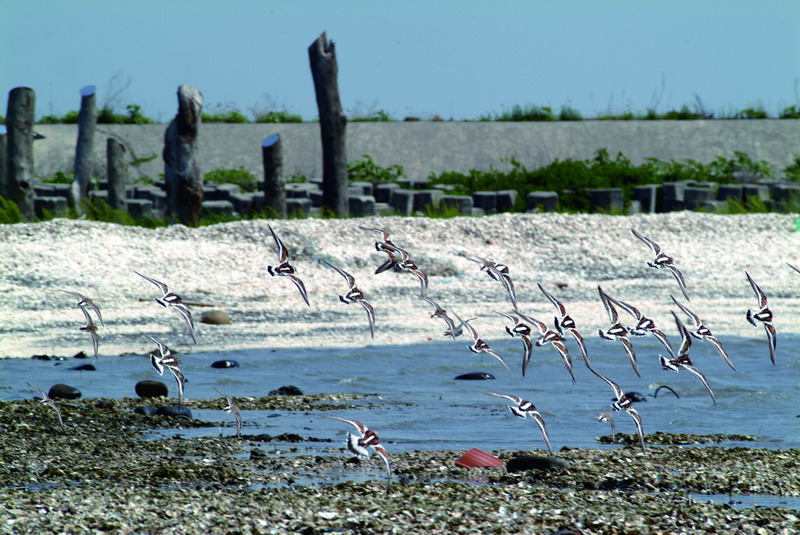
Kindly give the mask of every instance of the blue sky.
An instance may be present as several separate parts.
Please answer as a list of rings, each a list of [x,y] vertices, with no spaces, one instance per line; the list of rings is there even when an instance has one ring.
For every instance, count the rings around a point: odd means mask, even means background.
[[[4,27],[0,33],[0,88],[5,92],[24,84],[37,92],[37,116],[78,109],[82,85],[96,84],[99,104],[111,103],[121,112],[129,104],[139,104],[146,115],[166,122],[177,111],[176,89],[183,82],[201,89],[209,112],[229,104],[242,111],[284,109],[310,119],[318,116],[306,49],[323,30],[336,44],[342,102],[346,112],[364,114],[385,109],[394,119],[409,116],[473,119],[517,105],[571,106],[586,116],[629,110],[642,113],[650,106],[662,111],[700,102],[718,115],[760,105],[773,115],[786,106],[800,105],[800,0],[538,1],[492,2],[416,0],[391,1],[119,0],[1,0],[0,15]]]

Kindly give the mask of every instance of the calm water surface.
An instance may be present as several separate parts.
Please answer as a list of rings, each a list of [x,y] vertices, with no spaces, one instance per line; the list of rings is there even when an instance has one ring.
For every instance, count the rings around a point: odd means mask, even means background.
[[[545,418],[553,447],[621,447],[601,444],[594,437],[609,434],[609,424],[596,421],[600,412],[610,411],[612,389],[586,369],[574,344],[569,339],[577,382],[573,384],[557,353],[552,347],[535,348],[526,378],[520,377],[521,343],[518,339],[488,340],[513,368],[510,374],[488,355],[475,355],[467,350],[464,338],[418,345],[347,348],[270,349],[181,355],[183,371],[187,378],[186,398],[218,398],[213,385],[233,396],[262,396],[283,385],[296,385],[305,393],[336,393],[381,394],[358,402],[364,409],[318,412],[243,411],[244,434],[293,434],[342,440],[349,426],[323,418],[327,415],[360,420],[378,432],[390,451],[441,449],[529,450],[545,448],[534,422],[513,417],[504,400],[483,395],[487,391],[517,395],[534,403]],[[678,373],[661,370],[657,357],[663,347],[651,337],[634,338],[642,378],[636,377],[619,343],[588,339],[589,353],[594,367],[626,390],[645,394],[648,400],[637,404],[646,432],[758,435],[758,442],[725,442],[721,445],[787,449],[800,447],[800,336],[780,336],[777,366],[770,364],[765,338],[721,338],[738,371],[730,370],[710,344],[695,341],[691,354],[697,368],[705,373],[717,398],[716,406],[695,376],[684,370]],[[35,395],[25,386],[26,381],[46,389],[55,383],[65,383],[80,389],[85,397],[135,397],[134,384],[143,379],[163,380],[174,396],[175,384],[168,371],[162,379],[154,371],[144,356],[120,356],[96,360],[39,361],[16,359],[0,361],[0,400],[29,399]],[[194,410],[195,418],[220,422],[220,428],[153,432],[155,437],[178,433],[184,436],[232,433],[231,416],[220,410]],[[497,380],[457,381],[453,378],[465,372],[491,372]],[[636,430],[626,413],[614,413],[618,432],[630,433]],[[239,361],[239,368],[213,369],[209,364],[222,358]],[[655,399],[651,395],[663,383],[679,392],[679,400],[663,389]],[[67,368],[84,363],[94,363],[98,371],[72,371]]]

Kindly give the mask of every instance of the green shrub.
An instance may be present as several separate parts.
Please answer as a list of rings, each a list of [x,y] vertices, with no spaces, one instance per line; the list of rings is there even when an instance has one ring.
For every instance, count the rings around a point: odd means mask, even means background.
[[[559,115],[558,120],[563,121],[578,121],[583,120],[583,117],[579,111],[571,107],[567,106],[562,106]]]
[[[214,113],[215,114],[203,113],[202,116],[202,121],[206,123],[229,123],[233,124],[244,123],[249,123],[249,119],[240,112],[236,110],[230,110],[230,111]]]
[[[208,181],[220,184],[225,183],[235,184],[239,186],[242,191],[249,192],[255,191],[257,187],[257,181],[254,175],[242,167],[235,169],[217,169],[205,174],[203,178]]]
[[[72,184],[74,181],[74,172],[72,171],[65,172],[61,171],[57,171],[56,173],[48,177],[41,178],[43,183],[60,184]]]
[[[767,119],[768,115],[766,111],[760,103],[758,106],[744,109],[739,111],[736,116],[736,118],[741,119]]]
[[[20,210],[16,203],[0,195],[0,224],[12,224],[22,222],[22,218]]]
[[[780,119],[800,119],[800,106],[795,105],[784,108],[780,113],[779,116]]]
[[[378,110],[371,113],[365,115],[359,114],[353,114],[353,116],[348,118],[349,121],[354,122],[389,122],[393,121],[393,120],[388,112],[384,110]]]
[[[788,166],[784,169],[784,175],[786,180],[790,180],[800,182],[800,154],[795,154],[793,163]]]
[[[254,112],[255,122],[258,123],[300,123],[304,121],[299,114],[294,114],[284,110],[285,111],[271,111],[266,113],[262,112]]]
[[[126,106],[127,115],[121,114],[117,114],[112,108],[105,106],[98,111],[97,120],[97,124],[154,124],[155,121],[143,115],[140,106],[134,104]]]
[[[368,181],[374,183],[395,181],[395,180],[406,177],[403,167],[397,164],[391,165],[387,167],[383,167],[376,164],[371,156],[367,155],[362,155],[363,160],[355,160],[347,163],[348,175],[349,182],[360,181]]]

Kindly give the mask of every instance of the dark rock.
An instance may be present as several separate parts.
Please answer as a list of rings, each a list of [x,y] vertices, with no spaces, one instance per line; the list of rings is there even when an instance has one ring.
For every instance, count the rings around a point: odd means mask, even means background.
[[[100,400],[95,404],[95,408],[102,409],[113,409],[115,406],[115,401],[113,400]]]
[[[495,378],[492,374],[485,372],[472,372],[460,375],[454,378],[454,380],[494,380]]]
[[[522,456],[516,457],[507,462],[506,466],[508,473],[532,470],[544,470],[555,471],[569,468],[569,464],[564,460],[559,458],[543,456],[533,456]]]
[[[81,351],[77,353],[71,358],[80,359],[84,359],[89,358],[87,354],[83,351]]]
[[[212,309],[202,313],[200,318],[200,322],[204,324],[215,325],[230,325],[231,323],[230,317],[226,311],[216,309]]]
[[[250,458],[251,460],[258,459],[262,459],[267,457],[267,455],[264,451],[257,448],[256,448],[250,451]]]
[[[46,361],[53,360],[51,359],[53,358],[48,355],[41,354],[37,355],[33,355],[30,359],[37,360],[41,360]]]
[[[168,389],[166,384],[160,381],[146,380],[138,382],[135,386],[135,391],[140,398],[166,397],[168,394]]]
[[[139,406],[134,409],[134,413],[143,415],[148,416],[154,416],[157,412],[157,408],[150,406]]]
[[[303,395],[303,393],[298,387],[291,385],[286,386],[282,386],[275,390],[270,391],[268,395],[273,396],[290,396]]]
[[[216,361],[211,364],[212,368],[222,369],[227,368],[234,368],[239,367],[238,361],[232,360],[219,360],[221,361]]]
[[[192,415],[191,411],[188,407],[181,405],[174,405],[172,406],[163,406],[158,408],[156,412],[157,415],[165,416],[170,417],[179,417],[191,419]]]
[[[69,369],[69,370],[82,371],[96,371],[96,367],[92,364],[82,364],[80,365],[74,366],[70,368]]]
[[[48,393],[48,397],[55,399],[76,399],[80,398],[82,394],[77,388],[73,387],[63,384],[54,384],[50,389]]]

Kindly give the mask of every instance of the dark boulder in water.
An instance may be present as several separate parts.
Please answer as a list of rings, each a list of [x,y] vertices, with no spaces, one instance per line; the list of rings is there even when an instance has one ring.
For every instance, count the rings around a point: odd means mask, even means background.
[[[154,416],[157,412],[157,408],[150,406],[140,406],[135,408],[133,412],[137,414],[141,414],[147,416]]]
[[[68,385],[62,384],[55,384],[49,389],[48,396],[53,399],[67,399],[71,400],[81,398],[81,391],[74,387]]]
[[[238,361],[232,360],[219,360],[221,361],[216,361],[211,364],[212,368],[222,369],[227,368],[234,368],[239,367]]]
[[[304,394],[298,387],[291,385],[287,386],[281,386],[280,388],[270,391],[267,395],[274,396],[300,396]]]
[[[508,473],[532,470],[548,470],[555,471],[569,468],[569,464],[562,459],[552,457],[531,455],[533,456],[522,456],[516,457],[507,462],[506,466]]]
[[[69,369],[69,370],[78,371],[96,371],[96,367],[92,364],[82,364],[80,365],[74,366],[70,368]]]
[[[179,417],[191,419],[192,415],[191,411],[188,407],[181,405],[176,405],[172,406],[167,406],[159,407],[156,412],[157,415],[172,417]]]
[[[168,389],[166,384],[160,381],[146,380],[136,382],[135,388],[136,394],[141,398],[167,397],[168,393]]]
[[[454,378],[454,380],[493,380],[496,378],[492,374],[485,372],[473,372],[469,373],[463,374]]]

